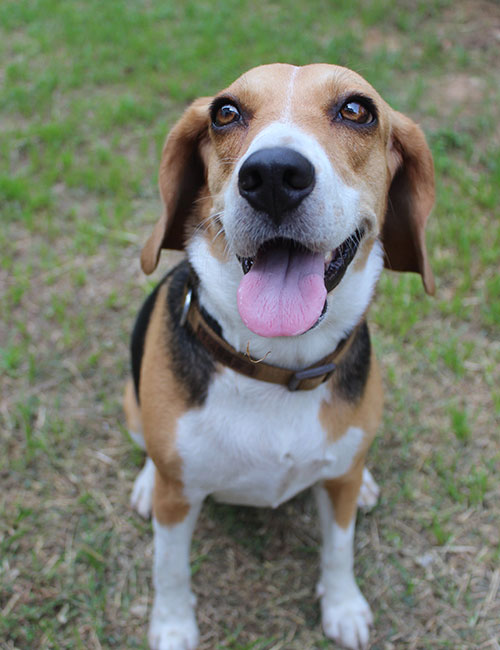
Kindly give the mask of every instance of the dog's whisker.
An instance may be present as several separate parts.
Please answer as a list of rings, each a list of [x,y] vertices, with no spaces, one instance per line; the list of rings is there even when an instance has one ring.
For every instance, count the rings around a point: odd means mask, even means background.
[[[202,230],[208,225],[212,222],[215,223],[220,222],[220,217],[223,213],[223,211],[220,211],[213,214],[211,214],[206,217],[195,227],[194,232],[197,233],[197,232]]]
[[[239,157],[235,156],[228,156],[226,157],[222,157],[220,160],[220,161],[225,162],[229,162],[233,163],[238,161],[239,159]]]
[[[224,254],[227,258],[230,254],[229,245],[229,241],[228,243],[227,239],[224,248]]]
[[[193,205],[198,205],[196,204],[202,203],[208,199],[212,200],[213,202],[214,198],[214,197],[211,193],[207,192],[193,200]]]
[[[214,237],[212,238],[212,242],[215,242],[218,237],[224,232],[224,227],[222,226],[218,231]]]

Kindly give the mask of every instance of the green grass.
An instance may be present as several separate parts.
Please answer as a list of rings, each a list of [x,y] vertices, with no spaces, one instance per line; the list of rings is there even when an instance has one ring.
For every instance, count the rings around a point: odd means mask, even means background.
[[[394,107],[412,116],[425,130],[436,166],[437,200],[428,228],[428,244],[438,289],[435,299],[425,296],[418,276],[383,274],[371,316],[375,347],[384,367],[386,394],[384,423],[369,463],[383,488],[381,502],[371,515],[359,517],[357,573],[376,616],[373,647],[455,648],[492,647],[500,635],[500,596],[494,589],[499,556],[500,292],[499,251],[500,142],[496,125],[499,87],[497,27],[500,17],[497,3],[440,0],[393,3],[388,0],[230,3],[110,0],[4,0],[0,5],[0,251],[0,375],[0,477],[0,648],[146,648],[146,620],[150,598],[151,531],[128,507],[128,495],[142,456],[124,434],[119,394],[128,371],[128,337],[136,309],[156,280],[142,277],[137,263],[140,247],[160,212],[156,173],[165,134],[192,98],[217,92],[250,66],[277,60],[302,64],[321,60],[346,65],[362,73]],[[194,586],[199,595],[203,649],[332,648],[321,634],[315,591],[318,537],[311,500],[304,496],[272,513],[207,505],[193,544]]]

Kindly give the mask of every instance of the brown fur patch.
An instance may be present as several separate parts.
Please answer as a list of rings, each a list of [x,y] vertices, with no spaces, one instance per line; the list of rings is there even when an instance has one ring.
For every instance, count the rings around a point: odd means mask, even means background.
[[[370,361],[370,368],[363,396],[359,402],[350,402],[339,397],[335,389],[335,374],[331,380],[332,391],[329,401],[323,401],[320,412],[320,422],[327,432],[328,438],[332,442],[337,440],[344,435],[348,428],[353,426],[361,428],[364,432],[369,446],[377,430],[382,415],[383,393],[380,375],[380,370],[375,355],[372,350]]]
[[[123,399],[123,407],[125,414],[128,431],[136,433],[142,432],[142,426],[140,409],[136,398],[135,391],[132,379],[129,379],[126,384]]]
[[[356,513],[358,495],[361,487],[364,462],[364,454],[363,457],[359,457],[348,473],[343,478],[325,481],[324,486],[330,499],[333,509],[335,521],[341,528],[346,529],[349,525]]]
[[[165,305],[167,286],[162,286],[159,293],[147,332],[141,374],[140,397],[144,439],[148,453],[154,462],[157,470],[154,490],[153,507],[154,515],[161,524],[173,524],[183,520],[189,509],[189,504],[184,497],[182,479],[182,462],[177,450],[175,441],[177,420],[187,410],[185,393],[179,385],[171,369],[167,347],[169,329],[167,311]]]
[[[335,441],[342,437],[350,427],[358,427],[363,430],[364,434],[361,446],[348,472],[341,477],[329,481],[325,481],[324,485],[329,495],[334,511],[335,522],[343,528],[347,528],[356,512],[357,499],[362,481],[362,475],[365,457],[378,428],[381,419],[383,402],[383,392],[379,368],[375,355],[372,350],[370,365],[370,371],[363,396],[358,403],[352,403],[342,399],[337,395],[332,381],[332,394],[329,401],[323,403],[320,412],[320,422],[327,432],[329,440]]]
[[[188,514],[190,506],[183,494],[183,485],[181,481],[173,478],[164,479],[157,469],[155,476],[155,481],[153,495],[153,511],[156,519],[163,525],[173,525],[182,522]]]
[[[207,195],[200,200],[200,212],[196,220],[199,227],[206,231],[209,248],[211,255],[221,262],[228,262],[228,254],[226,248],[227,244],[223,230],[222,223],[218,217],[217,210],[212,211],[213,201],[210,195]]]

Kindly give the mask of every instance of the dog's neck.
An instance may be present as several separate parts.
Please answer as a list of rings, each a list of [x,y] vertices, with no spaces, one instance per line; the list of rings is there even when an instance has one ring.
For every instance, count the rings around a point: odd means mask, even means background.
[[[320,323],[300,336],[292,337],[264,338],[250,331],[243,323],[237,309],[236,296],[242,273],[240,264],[235,256],[226,261],[222,261],[213,256],[205,237],[201,234],[192,239],[187,248],[188,258],[199,280],[197,291],[200,304],[209,315],[220,325],[223,338],[240,353],[248,353],[255,359],[265,358],[269,363],[286,368],[299,368],[314,364],[331,352],[354,328],[363,318],[372,298],[375,285],[383,265],[381,246],[377,242],[373,247],[363,268],[357,270],[350,267],[341,283],[328,298],[326,312]]]

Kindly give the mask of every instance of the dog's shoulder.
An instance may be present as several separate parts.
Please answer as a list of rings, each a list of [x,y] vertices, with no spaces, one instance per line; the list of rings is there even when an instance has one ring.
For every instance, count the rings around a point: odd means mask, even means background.
[[[192,274],[192,269],[188,262],[184,261],[177,268],[172,277],[166,297],[166,309],[170,326],[170,332],[168,346],[172,367],[178,380],[187,392],[190,406],[201,406],[206,398],[210,381],[215,369],[214,363],[210,354],[202,344],[193,334],[190,328],[181,322],[181,317],[184,304],[183,298],[189,278]]]
[[[185,289],[192,270],[188,262],[184,260],[170,271],[159,283],[145,301],[137,317],[132,335],[131,348],[132,372],[136,394],[139,399],[145,349],[148,345],[154,347],[156,363],[161,367],[169,367],[186,394],[186,400],[190,406],[199,406],[205,401],[211,377],[215,369],[211,356],[203,346],[193,335],[190,329],[181,324],[181,316]],[[150,327],[154,321],[158,321],[158,327]],[[162,340],[158,342],[158,335]]]
[[[161,287],[165,284],[171,273],[167,273],[164,277],[147,297],[137,315],[133,329],[130,343],[131,363],[132,374],[136,398],[139,400],[139,395],[141,368],[144,355],[145,343],[153,311],[157,302]]]

